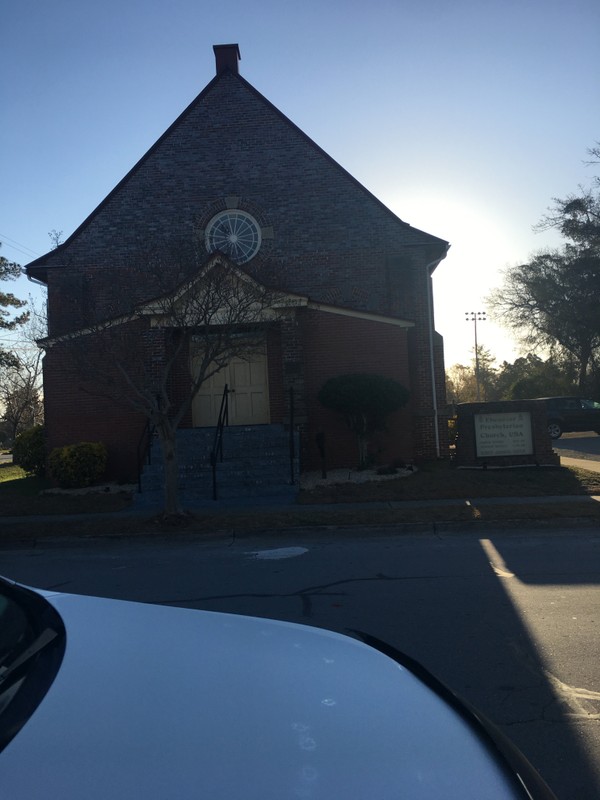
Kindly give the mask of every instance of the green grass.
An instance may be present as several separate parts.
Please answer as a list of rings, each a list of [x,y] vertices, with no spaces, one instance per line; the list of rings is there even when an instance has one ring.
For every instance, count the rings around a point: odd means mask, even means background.
[[[0,508],[6,503],[10,502],[10,498],[21,499],[22,503],[30,502],[32,498],[38,497],[41,492],[51,486],[50,482],[43,478],[29,475],[20,467],[10,464],[0,464]]]
[[[0,465],[0,516],[19,516],[94,513],[116,511],[128,507],[130,503],[130,495],[125,493],[93,493],[80,495],[74,494],[40,494],[45,490],[52,487],[51,482],[44,478],[27,475],[21,468],[9,463]]]
[[[26,473],[21,468],[10,463],[0,465],[0,483],[19,480],[26,477]]]

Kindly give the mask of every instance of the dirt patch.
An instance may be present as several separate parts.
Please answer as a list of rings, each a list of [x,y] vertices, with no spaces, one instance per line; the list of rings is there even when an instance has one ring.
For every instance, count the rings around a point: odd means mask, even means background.
[[[532,497],[600,494],[600,474],[578,468],[560,467],[535,467],[527,468],[475,470],[458,469],[448,462],[437,462],[424,465],[415,471],[390,480],[371,480],[367,482],[330,482],[300,491],[298,502],[302,504],[381,502],[387,501],[422,500],[504,497]]]

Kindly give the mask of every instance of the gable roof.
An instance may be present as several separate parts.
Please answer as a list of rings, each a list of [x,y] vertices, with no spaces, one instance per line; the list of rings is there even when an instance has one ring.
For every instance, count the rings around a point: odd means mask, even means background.
[[[449,246],[448,242],[411,226],[402,220],[318,145],[256,89],[240,75],[225,67],[221,72],[217,74],[167,129],[162,135],[102,201],[61,245],[26,265],[26,273],[33,278],[47,283],[47,268],[61,266],[61,257],[101,213],[128,183],[137,175],[159,150],[164,143],[181,127],[192,113],[207,100],[210,95],[221,82],[227,80],[235,80],[261,104],[283,122],[295,136],[300,137],[317,156],[323,159],[370,202],[375,204],[393,223],[407,232],[410,237],[417,237],[413,246],[424,245],[433,248],[437,255],[432,261],[433,266],[444,258]]]

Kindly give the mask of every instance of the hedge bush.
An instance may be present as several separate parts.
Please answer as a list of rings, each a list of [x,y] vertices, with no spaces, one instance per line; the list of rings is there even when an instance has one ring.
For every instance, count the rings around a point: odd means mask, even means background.
[[[12,450],[13,456],[13,463],[21,467],[25,472],[41,476],[45,474],[46,459],[45,432],[43,426],[37,425],[23,432],[16,437]]]
[[[387,416],[408,403],[409,393],[405,387],[393,379],[375,374],[345,374],[328,379],[319,392],[318,398],[322,405],[343,415],[352,431],[359,433],[367,433],[384,429]]]
[[[358,465],[360,469],[366,468],[368,461],[368,437],[376,431],[385,429],[387,416],[407,404],[409,397],[409,392],[404,386],[391,378],[375,374],[345,374],[331,378],[323,385],[318,394],[318,398],[321,404],[343,416],[348,426],[357,435],[359,460]]]
[[[61,488],[81,488],[89,486],[99,481],[106,469],[107,457],[106,447],[102,443],[83,442],[53,449],[49,456],[48,465],[50,474],[58,483]]]

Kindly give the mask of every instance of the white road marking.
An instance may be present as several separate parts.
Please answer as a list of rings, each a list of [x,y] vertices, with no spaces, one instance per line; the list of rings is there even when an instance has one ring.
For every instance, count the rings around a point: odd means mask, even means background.
[[[290,558],[302,555],[308,551],[308,548],[300,547],[287,547],[285,548],[279,548],[260,551],[253,551],[245,554],[257,560],[274,560]]]

